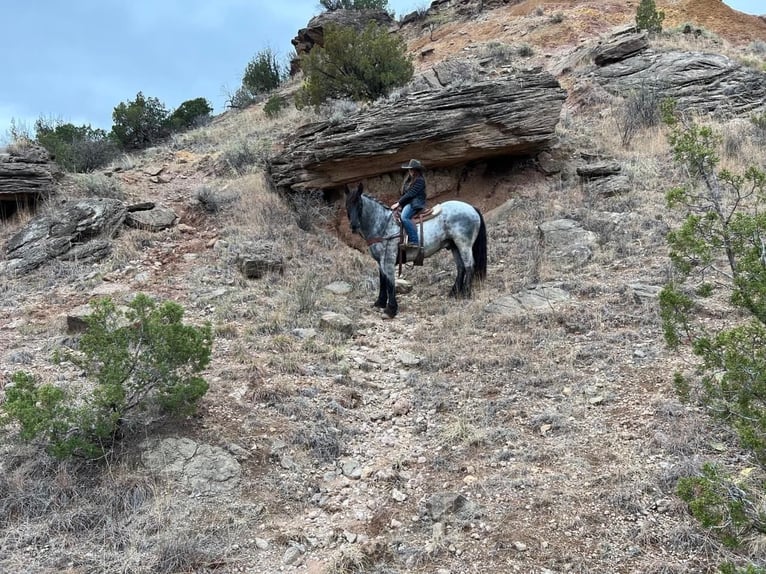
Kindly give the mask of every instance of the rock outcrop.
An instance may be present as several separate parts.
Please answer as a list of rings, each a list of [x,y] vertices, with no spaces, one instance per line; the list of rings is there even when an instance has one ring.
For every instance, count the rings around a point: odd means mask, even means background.
[[[15,273],[26,273],[53,259],[99,260],[110,253],[111,245],[107,239],[112,237],[122,224],[126,216],[126,208],[123,202],[115,199],[96,198],[66,201],[57,209],[50,213],[36,217],[10,239],[5,248],[7,260],[0,262],[0,272]]]
[[[447,167],[500,156],[531,156],[548,147],[555,139],[555,129],[566,94],[553,76],[539,69],[506,71],[492,78],[471,82],[454,82],[440,89],[431,89],[433,82],[424,76],[412,81],[417,88],[350,115],[338,122],[324,121],[303,126],[296,131],[282,153],[271,162],[270,174],[276,188],[297,191],[334,188],[347,183],[393,171],[412,157],[417,157],[429,168]]]
[[[637,54],[648,48],[649,45],[647,33],[639,31],[633,26],[622,31],[617,32],[607,41],[597,47],[593,52],[593,60],[596,65],[601,66],[616,62]]]
[[[15,145],[5,149],[0,149],[0,216],[3,211],[2,204],[12,204],[15,210],[15,204],[25,204],[47,196],[53,192],[56,178],[60,175],[61,171],[44,148],[33,144],[26,145]]]
[[[680,109],[692,109],[703,112],[726,112],[737,115],[749,112],[760,107],[766,99],[766,73],[746,67],[720,54],[677,51],[656,52],[646,49],[622,59],[616,59],[620,49],[614,44],[610,50],[598,52],[604,65],[595,68],[592,73],[597,82],[610,93],[622,96],[642,90],[653,90],[664,97],[673,98]]]

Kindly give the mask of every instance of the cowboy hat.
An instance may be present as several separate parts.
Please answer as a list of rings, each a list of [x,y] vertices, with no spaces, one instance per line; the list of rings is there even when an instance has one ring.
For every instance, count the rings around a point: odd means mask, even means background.
[[[413,169],[422,171],[423,169],[421,162],[415,159],[411,159],[408,164],[404,165],[401,166],[402,169]]]

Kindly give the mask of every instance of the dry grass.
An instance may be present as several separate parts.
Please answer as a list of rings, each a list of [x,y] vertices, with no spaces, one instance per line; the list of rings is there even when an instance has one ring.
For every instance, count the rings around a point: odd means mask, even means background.
[[[403,273],[415,289],[400,298],[401,316],[385,322],[369,306],[377,293],[377,268],[369,256],[343,245],[333,226],[344,214],[312,199],[299,209],[272,192],[260,164],[297,125],[314,117],[290,108],[277,120],[266,119],[259,107],[228,113],[209,125],[177,137],[171,146],[225,160],[236,169],[196,178],[200,185],[172,188],[181,208],[196,195],[217,208],[194,213],[195,234],[123,231],[105,272],[127,283],[158,260],[146,287],[183,303],[192,321],[212,320],[218,336],[203,411],[180,427],[144,431],[193,437],[203,444],[242,444],[244,484],[234,495],[209,500],[188,497],[177,484],[149,477],[129,444],[120,463],[108,469],[60,465],[8,439],[0,464],[0,571],[61,572],[272,572],[290,567],[281,562],[288,545],[300,545],[304,552],[296,570],[321,562],[329,574],[464,571],[688,573],[712,569],[725,555],[714,539],[692,522],[673,494],[679,478],[692,475],[722,447],[732,467],[742,455],[730,438],[675,399],[670,378],[680,361],[664,351],[655,301],[636,301],[630,283],[662,284],[667,272],[664,236],[673,219],[664,207],[664,190],[681,180],[671,165],[664,127],[641,129],[625,147],[613,120],[619,104],[592,85],[578,85],[557,131],[563,148],[617,159],[632,184],[623,197],[589,197],[571,172],[547,179],[534,173],[505,174],[498,211],[484,209],[490,236],[489,275],[470,301],[447,298],[456,268],[446,251]],[[0,326],[0,359],[9,371],[9,349],[30,350],[23,366],[52,379],[71,375],[54,371],[39,351],[62,334],[51,330],[49,316],[79,305],[88,269],[61,264],[0,286],[2,320],[24,321],[11,331]],[[539,224],[567,217],[600,234],[591,261],[565,268],[553,261],[538,239]],[[518,317],[502,317],[486,309],[497,298],[549,280],[572,295],[568,303]],[[231,262],[238,245],[266,240],[285,261],[284,273],[245,280]],[[737,169],[763,152],[743,120],[722,123],[728,150],[722,165]],[[472,512],[447,514],[440,532],[420,506],[431,494],[459,492],[471,502]],[[552,12],[524,2],[530,20],[550,28],[575,27],[582,11],[550,23]],[[352,337],[321,330],[318,320],[325,311],[341,312],[355,324]],[[361,480],[342,476],[339,460],[356,459],[364,471]],[[323,288],[333,281],[347,281],[352,293],[336,296]],[[500,43],[486,48],[501,58],[519,56]],[[420,358],[418,365],[404,365],[397,356],[402,349]],[[435,28],[434,37],[458,35],[460,25]],[[128,157],[120,165],[135,172],[147,158]],[[347,544],[343,532],[364,533],[369,539]],[[490,193],[479,185],[469,201],[484,202]],[[765,543],[755,537],[746,551],[757,557]],[[252,143],[257,153],[240,161],[236,152]],[[22,226],[11,221],[0,228],[3,238]],[[313,338],[301,339],[293,330],[314,329]],[[269,541],[268,549],[256,547],[255,537]],[[393,489],[406,495],[404,502],[392,499]]]

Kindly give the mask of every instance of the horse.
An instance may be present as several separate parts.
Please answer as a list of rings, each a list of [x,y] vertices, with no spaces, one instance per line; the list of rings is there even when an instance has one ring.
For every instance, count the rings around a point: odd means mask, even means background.
[[[421,240],[424,257],[429,257],[443,249],[451,250],[457,270],[455,282],[451,288],[450,295],[457,298],[471,298],[473,282],[486,279],[487,247],[486,226],[481,212],[473,206],[462,201],[450,200],[441,204],[441,211],[437,216],[423,223]],[[418,253],[420,246],[407,246],[403,254],[399,251],[400,235],[400,225],[393,210],[374,197],[364,193],[363,186],[361,182],[353,191],[347,184],[345,194],[345,205],[352,232],[360,234],[367,243],[371,254],[379,265],[379,294],[373,306],[382,309],[387,317],[394,318],[398,312],[395,289],[395,267],[401,256],[406,255],[407,260],[412,260]]]

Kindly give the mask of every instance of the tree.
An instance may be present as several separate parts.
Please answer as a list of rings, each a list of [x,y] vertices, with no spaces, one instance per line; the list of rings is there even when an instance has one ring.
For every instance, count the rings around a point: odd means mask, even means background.
[[[279,63],[276,54],[271,50],[267,48],[259,52],[254,59],[249,62],[245,70],[242,80],[242,85],[251,95],[258,95],[269,92],[277,88],[283,81],[286,75],[285,67]]]
[[[762,466],[766,465],[766,212],[766,173],[752,166],[739,175],[726,170],[716,171],[721,139],[711,128],[695,124],[675,123],[669,138],[674,158],[688,177],[684,185],[669,190],[666,195],[668,206],[683,213],[682,221],[667,237],[675,277],[660,292],[660,310],[666,342],[673,350],[687,343],[699,360],[692,375],[675,374],[674,381],[682,401],[695,400],[713,416],[736,432],[740,442]],[[759,502],[765,495],[763,483],[745,484],[741,476],[730,476],[722,469],[706,464],[699,473],[679,480],[676,493],[688,503],[690,512],[729,547],[737,548],[749,538],[766,534],[766,517]],[[712,321],[706,309],[708,301],[715,302],[720,319]],[[729,564],[721,564],[720,572],[757,572],[751,569],[737,570]]]
[[[373,100],[386,95],[394,88],[406,84],[413,76],[413,65],[402,38],[391,34],[371,21],[361,32],[353,28],[328,25],[324,32],[324,46],[315,45],[310,52],[301,58],[301,66],[305,79],[297,100],[298,105],[312,105],[317,107],[328,99],[350,98],[354,100]]]
[[[658,33],[662,31],[662,22],[666,16],[663,11],[658,12],[656,8],[655,0],[641,0],[637,9],[636,16],[636,25],[641,30],[646,30],[654,33]]]
[[[320,5],[327,11],[331,12],[343,9],[348,10],[379,9],[386,10],[388,6],[388,0],[320,0]]]
[[[169,112],[157,98],[146,97],[139,91],[135,99],[126,103],[122,102],[114,108],[112,116],[113,125],[111,134],[123,149],[130,150],[142,149],[155,144],[169,135]]]
[[[98,128],[94,129],[89,125],[76,126],[70,123],[65,123],[59,120],[47,119],[41,117],[35,123],[35,141],[45,148],[62,168],[68,171],[79,173],[91,171],[105,165],[115,158],[118,152],[117,147],[104,130]]]
[[[170,128],[174,131],[178,131],[190,128],[198,125],[208,120],[213,109],[209,102],[204,98],[200,97],[195,99],[185,101],[176,108],[170,116],[169,121]]]
[[[6,390],[0,423],[15,421],[20,425],[22,438],[42,440],[52,455],[62,458],[73,456],[96,458],[104,456],[125,433],[130,414],[152,408],[168,415],[188,415],[194,411],[199,400],[207,391],[208,385],[199,374],[211,361],[212,334],[210,325],[193,326],[182,323],[183,308],[172,301],[158,305],[146,295],[137,295],[126,310],[119,310],[109,298],[93,302],[93,313],[86,319],[87,330],[80,340],[78,352],[63,352],[63,358],[69,360],[81,369],[92,389],[89,393],[80,391],[76,395],[52,384],[38,385],[32,375],[22,372],[13,373],[12,384]]]
[[[743,446],[751,450],[763,466],[766,461],[766,308],[766,173],[752,166],[739,175],[726,170],[717,171],[719,138],[711,128],[694,124],[685,126],[681,123],[671,134],[670,141],[675,159],[688,175],[687,184],[667,191],[667,203],[670,208],[683,210],[684,217],[680,225],[667,235],[675,277],[661,292],[660,303],[666,342],[675,349],[688,340],[695,355],[700,357],[698,386],[677,374],[677,385],[687,395],[693,390],[711,413],[730,424],[737,433]],[[730,306],[726,321],[714,327],[703,316],[704,302],[714,298]]]
[[[280,63],[275,53],[269,49],[263,49],[247,65],[239,88],[228,97],[227,106],[233,108],[240,109],[245,108],[259,100],[259,96],[274,90],[282,84],[288,75],[288,67]]]

